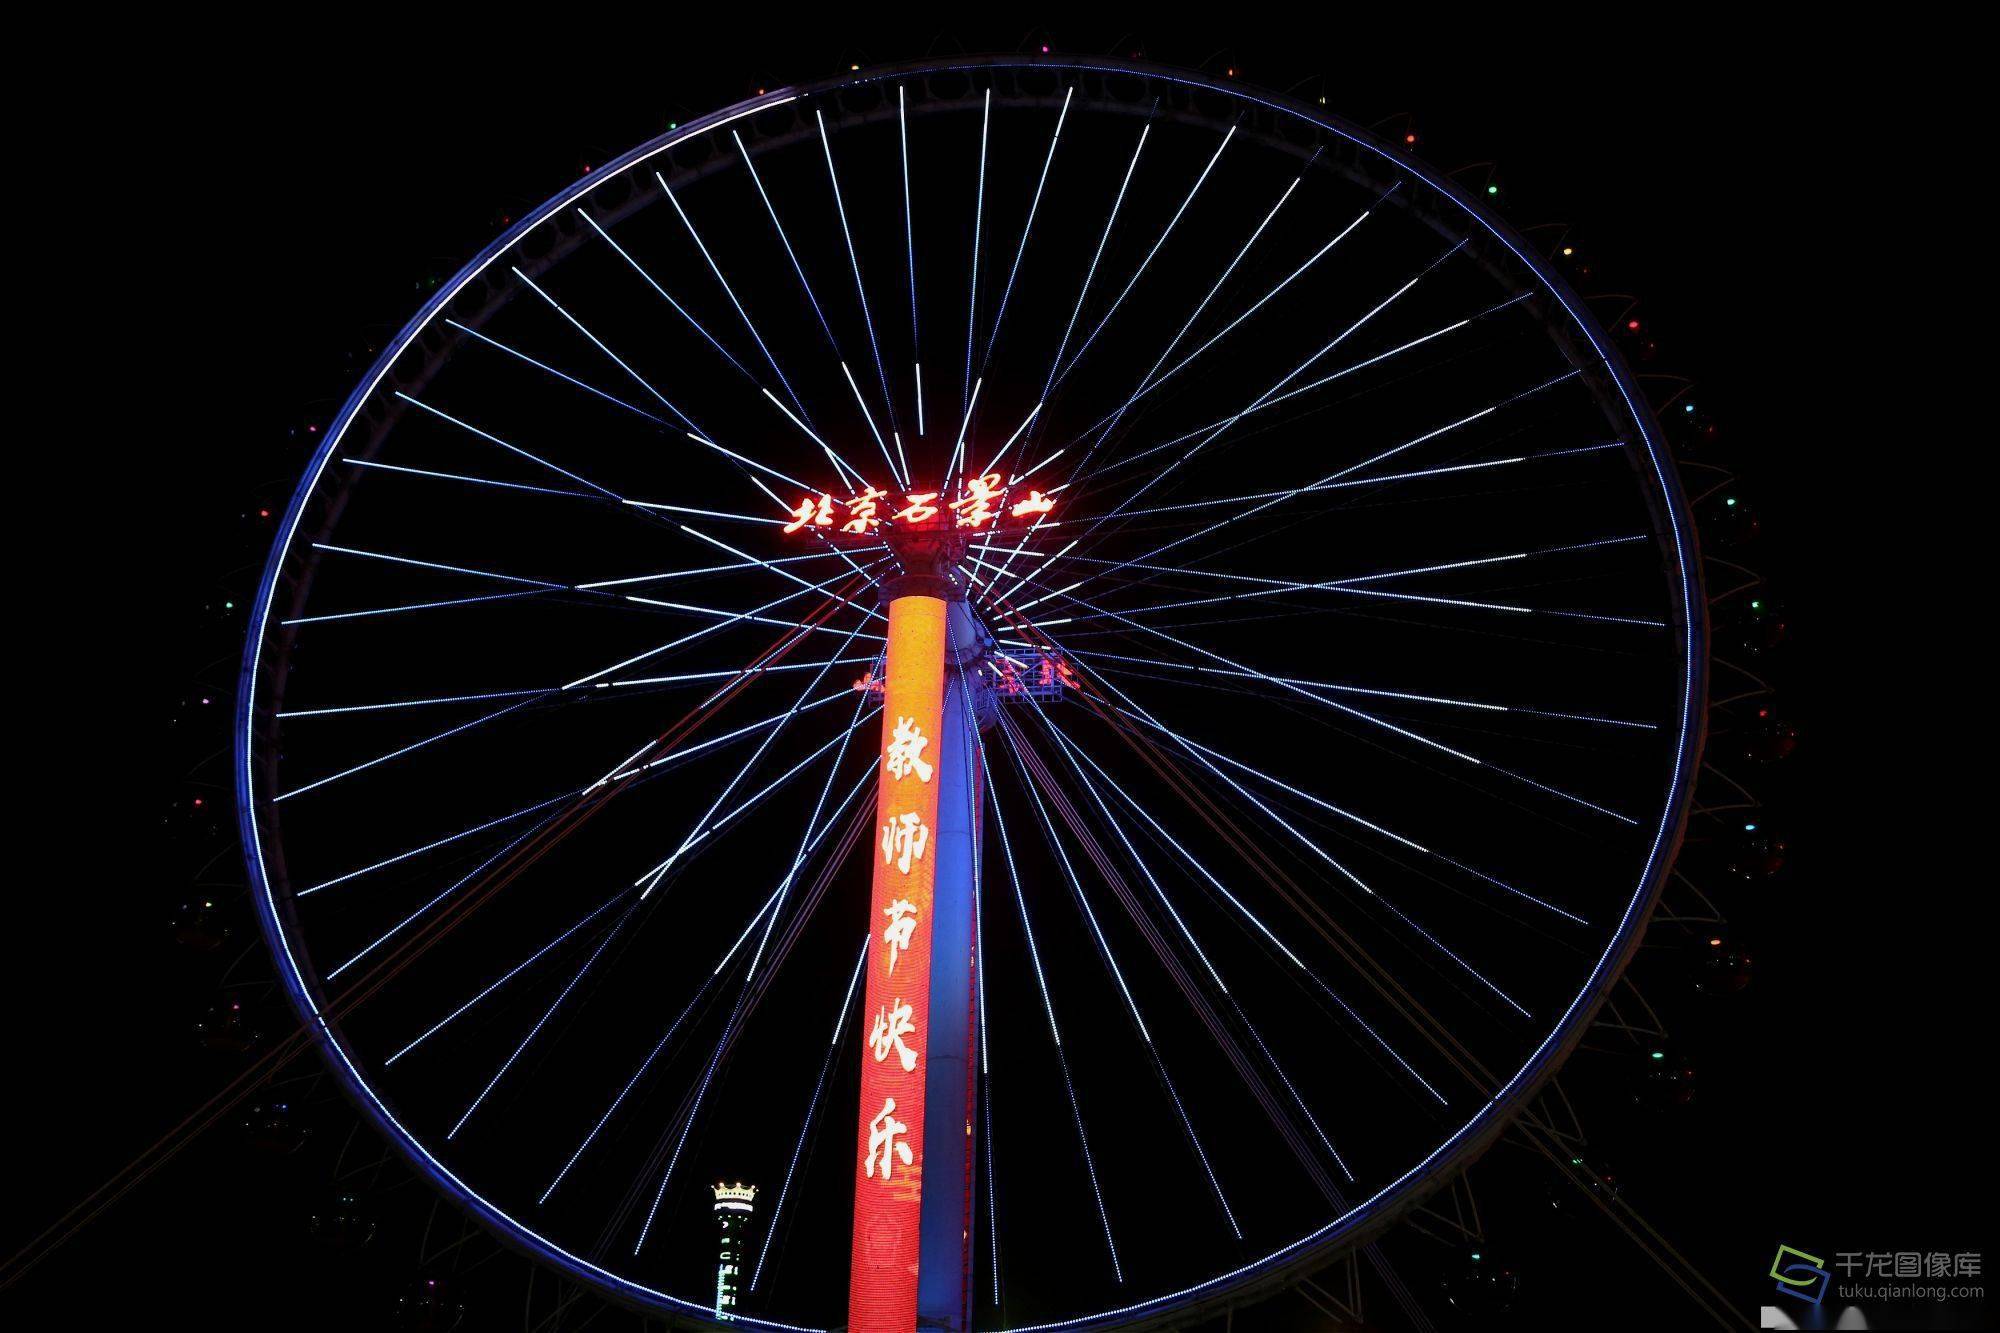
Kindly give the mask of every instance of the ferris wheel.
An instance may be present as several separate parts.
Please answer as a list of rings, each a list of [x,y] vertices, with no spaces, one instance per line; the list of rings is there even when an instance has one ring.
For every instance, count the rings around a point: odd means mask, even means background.
[[[582,176],[442,283],[346,400],[286,510],[252,613],[239,706],[236,780],[251,883],[284,984],[356,1102],[434,1183],[505,1240],[620,1301],[669,1317],[761,1328],[1096,1327],[1186,1316],[1357,1251],[1479,1153],[1565,1057],[1632,953],[1677,844],[1701,737],[1703,606],[1688,514],[1649,410],[1595,320],[1521,240],[1411,155],[1315,110],[1221,80],[1119,62],[1006,56],[877,69],[760,96],[682,126]],[[755,1208],[718,1270],[713,1207]]]

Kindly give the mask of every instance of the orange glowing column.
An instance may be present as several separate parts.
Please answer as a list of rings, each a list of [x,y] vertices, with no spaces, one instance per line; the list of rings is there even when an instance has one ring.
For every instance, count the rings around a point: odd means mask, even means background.
[[[912,1333],[916,1319],[924,1133],[925,1045],[929,1016],[932,907],[948,604],[937,597],[905,594],[891,601],[882,715],[883,736],[870,920],[872,928],[861,1033],[865,1041],[856,1156],[849,1333]]]

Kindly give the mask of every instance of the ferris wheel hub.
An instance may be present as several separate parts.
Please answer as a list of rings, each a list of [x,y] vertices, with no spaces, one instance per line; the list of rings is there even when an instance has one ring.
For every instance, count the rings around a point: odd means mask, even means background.
[[[886,604],[907,595],[931,596],[949,602],[964,602],[969,582],[960,566],[971,544],[968,531],[941,525],[903,528],[888,532],[887,546],[897,565],[897,571],[882,578],[878,585],[881,600]]]

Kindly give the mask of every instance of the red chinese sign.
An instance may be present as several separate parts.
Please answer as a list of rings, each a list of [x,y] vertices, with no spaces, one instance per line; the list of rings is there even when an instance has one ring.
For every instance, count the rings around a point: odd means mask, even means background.
[[[883,698],[883,737],[870,916],[871,932],[861,1029],[865,1039],[854,1180],[855,1200],[851,1264],[849,1333],[908,1333],[915,1328],[924,1142],[925,1047],[928,1023],[939,760],[948,605],[939,598],[908,594],[891,601]]]
[[[791,510],[783,531],[790,535],[812,526],[850,536],[869,536],[884,528],[932,528],[944,526],[944,515],[950,515],[950,527],[979,531],[992,530],[1015,523],[1038,522],[1054,508],[1054,500],[1035,488],[1009,503],[1009,491],[998,472],[965,479],[963,491],[957,499],[945,500],[941,491],[901,491],[899,506],[887,492],[871,485],[844,501],[836,501],[830,493],[804,497]]]

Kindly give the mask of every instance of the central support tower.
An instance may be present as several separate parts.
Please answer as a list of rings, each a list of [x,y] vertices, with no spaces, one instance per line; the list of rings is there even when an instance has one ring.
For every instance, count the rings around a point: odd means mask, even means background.
[[[901,572],[883,581],[889,638],[882,688],[882,736],[865,999],[850,1291],[849,1333],[909,1333],[913,1328],[961,1332],[968,1327],[974,1154],[973,1100],[976,975],[974,900],[982,791],[976,730],[990,711],[980,668],[989,644],[966,606],[957,567],[969,540],[946,516],[939,526],[900,528],[889,540]]]

